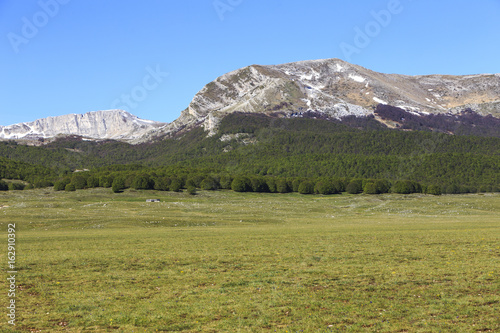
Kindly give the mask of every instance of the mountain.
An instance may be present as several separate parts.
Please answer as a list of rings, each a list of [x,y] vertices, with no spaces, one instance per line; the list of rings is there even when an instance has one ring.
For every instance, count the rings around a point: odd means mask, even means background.
[[[460,76],[438,75],[411,76],[379,73],[338,59],[326,59],[267,66],[253,65],[225,74],[208,84],[195,95],[192,101],[176,120],[168,124],[141,119],[125,111],[117,110],[91,112],[81,115],[74,114],[37,120],[33,122],[0,127],[0,139],[13,139],[34,140],[51,138],[60,135],[74,135],[94,139],[113,139],[135,144],[154,140],[163,137],[171,137],[202,126],[211,137],[216,134],[221,122],[226,116],[236,113],[265,115],[283,118],[316,118],[348,122],[347,119],[371,117],[385,127],[406,130],[427,130],[458,134],[492,136],[500,137],[500,74],[485,74]]]
[[[389,105],[419,116],[438,114],[455,115],[467,110],[483,116],[492,115],[498,118],[500,114],[500,74],[488,74],[457,76],[441,75],[408,76],[404,75],[379,73],[336,59],[326,59],[267,66],[253,65],[223,75],[207,85],[195,95],[188,108],[182,112],[178,119],[159,130],[156,134],[171,134],[187,128],[202,126],[212,135],[216,132],[219,122],[227,115],[236,112],[299,117],[311,112],[333,119],[341,119],[347,116],[363,116],[374,115],[376,119],[390,127],[394,123],[379,116],[376,111],[377,105]]]
[[[33,121],[28,123],[23,123],[7,126],[0,126],[0,138],[5,139],[20,140],[34,140],[51,138],[61,135],[73,135],[80,136],[91,139],[110,139],[128,141],[132,141],[140,139],[147,133],[166,125],[163,123],[141,119],[125,111],[119,110],[111,110],[107,111],[96,111],[83,114],[72,114],[54,117],[50,117]]]

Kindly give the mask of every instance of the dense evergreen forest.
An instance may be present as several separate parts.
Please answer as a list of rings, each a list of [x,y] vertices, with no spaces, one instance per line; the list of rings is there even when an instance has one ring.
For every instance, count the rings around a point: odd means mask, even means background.
[[[174,190],[188,189],[193,193],[198,189],[230,188],[237,191],[321,193],[326,194],[347,191],[354,193],[383,193],[391,191],[401,193],[423,192],[432,194],[500,191],[500,140],[490,127],[491,136],[451,135],[429,130],[388,130],[372,117],[361,118],[349,117],[342,122],[318,119],[296,118],[282,118],[233,113],[222,120],[217,135],[210,137],[200,127],[174,137],[134,146],[116,141],[89,142],[77,137],[60,138],[53,142],[39,147],[27,146],[11,142],[0,142],[0,177],[7,179],[21,179],[36,187],[54,186],[58,190],[70,190],[89,187],[111,187],[117,192],[129,187],[141,189]],[[396,117],[394,110],[385,111],[389,116]],[[73,172],[85,169],[89,172]]]

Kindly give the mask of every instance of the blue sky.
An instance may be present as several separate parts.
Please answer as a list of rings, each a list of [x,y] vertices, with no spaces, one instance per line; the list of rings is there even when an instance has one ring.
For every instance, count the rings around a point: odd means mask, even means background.
[[[252,64],[276,64],[309,59],[339,58],[381,72],[413,75],[426,74],[449,74],[500,73],[500,0],[440,0],[359,0],[355,1],[317,0],[304,1],[288,0],[146,0],[142,1],[120,0],[0,0],[0,126],[52,116],[121,107],[141,118],[167,122],[175,120],[197,92],[206,84],[224,73]]]

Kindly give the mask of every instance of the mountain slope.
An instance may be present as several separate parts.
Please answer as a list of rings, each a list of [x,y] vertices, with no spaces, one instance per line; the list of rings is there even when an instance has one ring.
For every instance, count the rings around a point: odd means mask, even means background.
[[[337,59],[306,61],[270,66],[253,65],[223,75],[207,85],[197,93],[188,107],[177,120],[161,129],[158,134],[171,134],[183,129],[201,125],[213,135],[221,119],[234,112],[273,114],[280,113],[286,116],[300,116],[307,111],[321,113],[327,117],[339,119],[346,116],[364,116],[373,114],[377,105],[384,104],[393,106],[422,115],[447,113],[456,114],[468,109],[483,115],[500,116],[500,74],[489,74],[458,76],[440,75],[410,76],[378,73]]]
[[[153,121],[141,119],[125,111],[119,110],[110,110],[108,111],[98,111],[81,114],[72,114],[41,119],[31,122],[18,124],[7,126],[0,126],[0,138],[5,139],[16,139],[33,140],[51,138],[60,135],[75,135],[93,139],[110,139],[127,141],[131,141],[139,139],[145,134],[166,124]]]
[[[489,74],[458,76],[440,75],[412,76],[379,73],[336,59],[326,59],[267,66],[253,65],[225,74],[208,84],[195,95],[191,103],[174,122],[167,124],[141,119],[125,111],[117,110],[91,112],[81,115],[69,115],[40,119],[33,122],[0,127],[0,139],[33,140],[51,138],[61,135],[74,135],[94,139],[114,139],[136,144],[153,141],[164,136],[175,136],[197,127],[203,127],[211,136],[215,135],[222,118],[235,113],[261,114],[284,118],[306,117],[345,121],[347,117],[373,117],[385,127],[412,130],[424,129],[456,134],[476,135],[483,132],[490,136],[498,136],[497,124],[500,117],[500,74]],[[464,114],[467,130],[453,131],[461,125]],[[484,124],[488,124],[488,129],[484,131]]]

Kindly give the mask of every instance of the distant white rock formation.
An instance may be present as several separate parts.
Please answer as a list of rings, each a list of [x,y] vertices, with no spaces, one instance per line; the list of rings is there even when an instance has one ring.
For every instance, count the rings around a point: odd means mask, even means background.
[[[108,110],[106,111],[96,111],[83,114],[70,114],[61,116],[51,117],[36,120],[32,122],[16,124],[7,126],[0,126],[0,138],[16,140],[21,139],[28,140],[32,140],[52,138],[61,135],[75,135],[93,139],[110,139],[128,141],[133,141],[141,138],[147,133],[166,125],[159,122],[141,119],[123,110]]]

